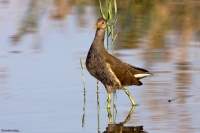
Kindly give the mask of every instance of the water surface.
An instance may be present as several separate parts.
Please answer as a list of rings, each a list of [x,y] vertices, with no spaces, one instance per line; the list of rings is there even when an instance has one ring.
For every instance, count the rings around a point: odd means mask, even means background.
[[[42,1],[36,0],[21,0],[21,2],[5,0],[0,2],[0,48],[0,127],[1,131],[9,129],[27,133],[32,132],[53,132],[63,132],[72,133],[83,132],[88,133],[99,132],[104,132],[108,126],[108,120],[106,107],[107,103],[107,93],[103,85],[99,83],[99,91],[98,95],[99,101],[99,107],[97,103],[96,80],[85,70],[86,88],[84,105],[84,95],[82,77],[82,72],[79,59],[85,60],[88,50],[94,37],[95,31],[92,27],[100,16],[98,2],[67,1],[61,0],[50,1],[46,0]],[[130,91],[136,103],[139,104],[135,109],[129,121],[123,126],[128,127],[132,126],[136,127],[143,126],[143,130],[152,133],[175,133],[179,132],[186,133],[190,132],[197,133],[200,129],[200,122],[199,118],[200,112],[200,86],[199,82],[200,68],[200,48],[199,35],[200,31],[199,20],[199,10],[200,3],[193,0],[189,2],[157,2],[119,1],[118,5],[118,20],[116,30],[118,36],[114,46],[114,55],[120,59],[133,65],[147,69],[155,74],[142,80],[144,84],[142,87],[132,86],[126,88]],[[117,108],[116,121],[117,124],[125,120],[131,109],[131,104],[126,94],[122,91],[117,91],[117,99],[116,104]]]

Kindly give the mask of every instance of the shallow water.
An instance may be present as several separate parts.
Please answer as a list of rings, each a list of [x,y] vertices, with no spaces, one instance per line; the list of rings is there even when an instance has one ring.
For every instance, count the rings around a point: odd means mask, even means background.
[[[33,1],[21,0],[21,2],[5,0],[0,3],[0,66],[0,126],[1,132],[7,132],[4,130],[12,130],[29,133],[30,132],[60,132],[75,133],[80,132],[91,133],[100,131],[104,132],[108,126],[108,114],[106,108],[107,93],[103,85],[99,83],[99,93],[96,92],[96,80],[85,70],[86,90],[84,98],[84,93],[80,62],[80,57],[85,61],[86,56],[96,30],[92,28],[100,14],[98,10],[98,2],[90,2],[86,3],[60,0],[56,1]],[[135,86],[126,87],[131,93],[136,103],[139,104],[132,113],[130,120],[123,126],[128,127],[134,126],[135,127],[143,126],[144,131],[152,133],[199,132],[200,128],[200,121],[199,117],[200,113],[200,85],[199,81],[200,69],[200,56],[199,27],[199,15],[195,9],[200,5],[198,2],[180,3],[148,3],[121,3],[124,1],[119,1],[119,18],[116,29],[119,33],[115,46],[114,55],[120,59],[133,65],[147,69],[155,75],[151,76],[141,80],[144,85],[139,87]],[[124,121],[127,117],[131,108],[131,104],[126,94],[122,91],[117,91],[117,98],[116,102],[117,112],[115,121],[117,124]],[[97,105],[97,93],[99,99],[99,106]],[[128,9],[126,6],[132,6]],[[189,11],[185,9],[194,9]],[[113,115],[113,107],[111,111]],[[175,14],[171,16],[168,14]]]

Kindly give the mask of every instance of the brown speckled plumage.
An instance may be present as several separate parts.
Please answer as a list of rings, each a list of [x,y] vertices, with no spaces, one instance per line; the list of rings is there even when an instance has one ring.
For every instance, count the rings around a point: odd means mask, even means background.
[[[149,75],[151,74],[147,71],[147,70],[130,65],[124,62],[123,62],[112,55],[108,53],[104,46],[104,40],[106,25],[106,20],[102,18],[101,18],[97,20],[97,24],[94,26],[97,28],[94,40],[89,50],[86,61],[86,66],[89,73],[97,79],[102,82],[102,83],[105,87],[108,93],[111,93],[116,91],[116,89],[120,89],[125,86],[134,85],[138,85],[138,86],[142,85],[142,82],[138,80]],[[144,76],[136,78],[134,74],[146,74],[146,76]]]

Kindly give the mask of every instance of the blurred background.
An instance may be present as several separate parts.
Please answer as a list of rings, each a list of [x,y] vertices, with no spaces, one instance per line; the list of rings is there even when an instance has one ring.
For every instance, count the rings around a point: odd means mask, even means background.
[[[68,132],[72,133],[83,132],[91,133],[96,132],[104,132],[108,124],[108,120],[106,107],[107,93],[104,87],[99,82],[99,93],[100,113],[98,113],[97,106],[96,80],[85,70],[86,88],[85,99],[87,104],[84,104],[83,82],[81,73],[80,58],[85,59],[95,34],[93,27],[100,15],[98,0],[0,0],[0,113],[0,129],[8,129],[12,130],[16,129],[22,132],[42,132]],[[114,33],[119,33],[114,44],[114,55],[118,58],[133,65],[147,69],[155,75],[142,79],[144,85],[140,87],[134,86],[127,87],[138,104],[129,122],[126,123],[127,126],[138,126],[142,125],[145,131],[153,133],[173,133],[177,132],[186,133],[190,132],[197,133],[200,129],[200,120],[198,117],[200,114],[200,46],[200,1],[196,0],[185,1],[181,0],[162,1],[158,0],[117,0],[118,9],[117,22]],[[126,94],[122,91],[117,91],[117,112],[116,123],[122,122],[128,114],[131,108],[131,104]],[[105,1],[102,0],[102,6],[105,7]],[[174,100],[169,103],[168,100]],[[110,46],[108,51],[111,52]]]

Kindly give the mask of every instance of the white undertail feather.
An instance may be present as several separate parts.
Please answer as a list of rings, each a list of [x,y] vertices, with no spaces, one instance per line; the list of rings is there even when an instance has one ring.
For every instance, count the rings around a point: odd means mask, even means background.
[[[150,75],[152,74],[147,74],[149,73],[145,74],[135,74],[134,77],[137,78],[142,78]]]

